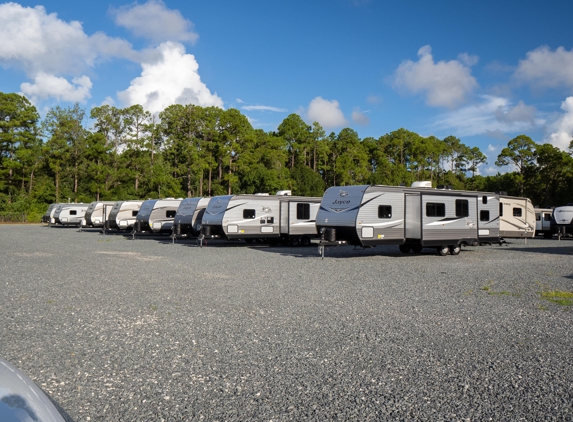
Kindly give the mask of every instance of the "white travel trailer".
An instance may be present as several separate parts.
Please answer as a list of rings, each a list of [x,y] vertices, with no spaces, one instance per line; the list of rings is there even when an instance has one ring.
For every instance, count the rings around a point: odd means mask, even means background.
[[[111,211],[116,201],[96,201],[91,203],[90,203],[89,207],[86,212],[83,224],[81,224],[85,227],[103,227],[108,218]]]
[[[500,205],[499,211],[500,225],[500,238],[534,238],[536,221],[533,204],[528,198],[507,196],[503,193],[499,195]]]
[[[348,244],[365,247],[396,244],[403,253],[413,252],[418,253],[425,247],[436,248],[440,255],[459,254],[462,245],[478,245],[482,243],[499,242],[498,195],[488,192],[457,191],[443,188],[433,189],[430,182],[416,182],[411,188],[395,186],[371,185],[336,187],[331,187],[325,192],[316,220],[316,225],[321,237],[319,244],[323,253],[324,245]]]
[[[46,212],[42,218],[42,223],[50,223],[52,219],[58,205],[65,205],[65,203],[54,203],[50,204]]]
[[[549,208],[536,208],[534,209],[536,221],[535,230],[535,235],[543,235],[546,239],[552,238],[553,234],[551,227],[551,222],[553,211],[553,209]]]
[[[197,197],[192,198],[187,198],[182,200],[175,215],[174,219],[173,232],[175,236],[179,235],[190,236],[198,236],[200,229],[203,215],[211,198]]]
[[[167,198],[165,199],[157,199],[144,201],[136,217],[135,228],[135,232],[150,231],[156,233],[171,233],[175,215],[182,199]]]
[[[214,197],[210,200],[202,219],[201,236],[207,239],[220,238],[228,240],[238,240],[243,239],[248,242],[268,240],[274,243],[279,242],[296,246],[300,244],[305,246],[310,244],[310,239],[317,236],[315,222],[316,214],[320,205],[321,198],[313,197],[289,196],[290,190],[284,194],[270,195],[266,194],[230,195]]]
[[[552,233],[556,233],[559,239],[564,235],[568,234],[569,235],[573,234],[573,203],[569,203],[568,205],[564,206],[557,207],[553,210],[553,214],[551,223]]]
[[[54,216],[51,220],[51,224],[60,224],[66,226],[75,226],[80,227],[87,211],[89,204],[77,203],[71,203],[67,204],[61,204],[57,206],[54,213]]]
[[[136,220],[136,217],[144,201],[138,200],[131,200],[127,201],[119,201],[115,202],[108,216],[108,224],[110,229],[127,230],[133,228]]]

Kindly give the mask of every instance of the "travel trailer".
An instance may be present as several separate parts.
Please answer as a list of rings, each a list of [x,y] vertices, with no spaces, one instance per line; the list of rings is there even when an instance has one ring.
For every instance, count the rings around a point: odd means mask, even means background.
[[[500,205],[499,210],[500,228],[500,238],[534,238],[536,221],[534,209],[532,203],[528,198],[508,196],[502,193],[499,196]]]
[[[311,197],[291,196],[289,191],[280,191],[275,195],[262,194],[230,195],[214,197],[210,200],[203,216],[201,226],[201,238],[209,239],[218,238],[229,240],[244,240],[249,243],[255,241],[268,241],[275,243],[289,244],[293,246],[310,244],[311,239],[317,236],[315,221],[316,214],[320,205],[321,197]]]
[[[549,208],[534,208],[535,216],[536,220],[535,231],[535,235],[542,235],[548,239],[552,238],[553,234],[551,227],[551,222],[553,211],[553,209]]]
[[[324,246],[331,245],[347,244],[365,247],[371,247],[379,245],[398,245],[401,252],[406,253],[413,251],[418,254],[424,247],[436,248],[440,255],[459,255],[462,245],[474,245],[499,242],[498,195],[490,192],[456,191],[446,187],[432,188],[430,182],[416,182],[410,187],[375,185],[332,187],[325,192],[316,219],[316,225],[321,237],[318,243],[323,254]]]
[[[157,199],[144,201],[136,217],[135,227],[134,228],[136,233],[141,232],[166,233],[171,233],[175,215],[182,199],[167,198],[165,199]]]
[[[59,224],[65,226],[75,226],[80,227],[87,211],[89,204],[77,203],[71,203],[69,204],[61,204],[56,207],[53,218],[51,220],[51,224]]]
[[[144,201],[138,200],[131,200],[127,201],[119,201],[115,202],[108,216],[108,225],[110,229],[125,230],[132,229],[135,223],[137,215]]]
[[[111,211],[116,201],[96,201],[91,203],[90,203],[89,207],[86,212],[82,226],[85,227],[103,227],[108,218]]]
[[[187,198],[182,200],[175,215],[173,225],[173,235],[176,236],[180,235],[187,236],[198,236],[200,232],[200,227],[205,210],[211,198],[197,197],[192,198]]]
[[[564,206],[556,207],[553,212],[551,223],[551,227],[552,233],[556,233],[559,239],[564,235],[573,235],[573,203],[569,203],[568,205]]]
[[[42,218],[42,223],[50,223],[56,210],[59,204],[60,205],[64,205],[67,203],[53,203],[51,204],[50,204],[46,212]]]

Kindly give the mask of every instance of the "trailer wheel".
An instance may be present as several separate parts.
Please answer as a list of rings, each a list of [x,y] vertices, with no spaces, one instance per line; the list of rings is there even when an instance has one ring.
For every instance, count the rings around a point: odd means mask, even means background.
[[[453,245],[449,246],[449,247],[451,255],[459,255],[459,254],[461,250],[461,246],[459,245]]]
[[[420,253],[421,253],[422,249],[423,249],[422,245],[415,245],[413,246],[412,247],[412,251],[417,254]]]
[[[446,245],[440,247],[439,248],[438,246],[437,251],[440,256],[445,256],[449,254],[450,250],[450,248]]]
[[[304,236],[303,238],[302,236],[301,242],[302,246],[306,246],[304,247],[310,246],[311,242],[310,238],[306,236]]]
[[[294,237],[290,239],[290,245],[294,247],[299,246],[300,243],[299,238]]]
[[[411,251],[411,247],[408,245],[399,245],[399,248],[400,252],[405,253],[409,253]]]

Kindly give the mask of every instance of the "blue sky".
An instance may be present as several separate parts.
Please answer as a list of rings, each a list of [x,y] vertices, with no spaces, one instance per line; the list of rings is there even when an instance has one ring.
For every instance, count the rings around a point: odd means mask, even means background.
[[[362,138],[379,136],[402,127],[425,136],[458,136],[466,145],[479,147],[490,159],[479,169],[482,174],[495,174],[499,169],[493,165],[501,149],[515,136],[524,132],[538,143],[549,142],[565,150],[573,136],[573,32],[571,28],[573,2],[505,1],[381,1],[377,0],[205,1],[74,2],[41,0],[0,3],[0,83],[0,92],[20,92],[32,100],[43,114],[54,105],[66,106],[78,102],[88,109],[105,103],[123,107],[138,103],[154,113],[175,102],[240,109],[257,129],[274,130],[289,113],[298,113],[310,124],[317,120],[328,132],[351,126]]]

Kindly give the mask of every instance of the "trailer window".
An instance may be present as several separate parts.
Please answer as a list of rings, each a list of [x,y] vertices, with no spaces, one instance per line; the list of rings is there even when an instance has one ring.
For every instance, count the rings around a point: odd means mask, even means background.
[[[544,221],[551,221],[551,214],[547,213],[545,213],[544,216]]]
[[[392,217],[392,207],[387,205],[380,205],[378,208],[378,218],[382,218],[387,219]]]
[[[167,210],[166,213],[166,217],[169,218],[174,218],[176,214],[176,211],[174,210]]]
[[[481,210],[480,213],[480,221],[489,221],[490,217],[490,213],[489,210]]]
[[[72,215],[77,215],[77,210],[70,210],[69,214]]]
[[[426,206],[426,216],[431,217],[445,217],[445,204],[443,203],[427,203]]]
[[[253,209],[244,209],[243,212],[243,218],[248,219],[255,219],[256,215],[256,211]]]
[[[308,203],[298,203],[297,206],[297,219],[300,220],[309,220],[310,218],[310,204]]]
[[[499,215],[500,217],[503,216],[503,203],[500,202],[499,207]]]
[[[521,217],[522,215],[522,208],[513,208],[513,216],[516,217]]]
[[[536,217],[536,221],[541,221],[541,215],[538,213],[535,214]]]
[[[267,217],[267,224],[274,224],[274,217]]]
[[[487,196],[485,195],[483,196],[482,197],[482,202],[483,204],[487,204],[488,200]]]
[[[139,211],[132,211],[132,216],[135,217],[137,216],[138,212]]]
[[[455,201],[456,211],[456,217],[465,217],[469,216],[469,204],[468,200],[461,200],[459,199]]]

